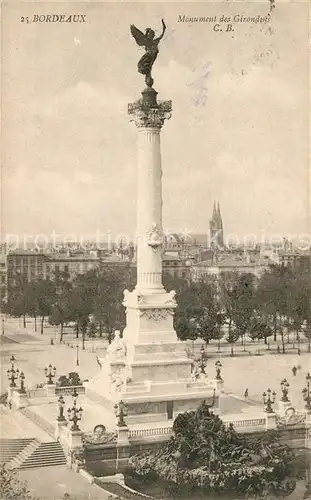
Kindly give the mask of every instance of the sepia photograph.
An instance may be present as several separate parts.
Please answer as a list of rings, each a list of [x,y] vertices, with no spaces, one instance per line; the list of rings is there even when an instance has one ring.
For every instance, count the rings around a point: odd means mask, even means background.
[[[1,122],[0,285],[0,499],[9,500],[311,500],[311,186],[310,163],[310,5],[308,0],[197,1],[3,1],[1,5]]]

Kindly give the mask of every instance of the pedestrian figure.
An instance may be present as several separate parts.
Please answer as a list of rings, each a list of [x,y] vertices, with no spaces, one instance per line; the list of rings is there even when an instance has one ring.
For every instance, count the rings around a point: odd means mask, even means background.
[[[248,397],[248,389],[247,387],[244,393],[244,397],[246,401]]]
[[[96,360],[98,365],[99,365],[100,369],[102,369],[102,364],[98,357],[99,356],[96,356]]]
[[[293,366],[292,370],[293,376],[296,376],[297,372],[297,367],[295,366]]]

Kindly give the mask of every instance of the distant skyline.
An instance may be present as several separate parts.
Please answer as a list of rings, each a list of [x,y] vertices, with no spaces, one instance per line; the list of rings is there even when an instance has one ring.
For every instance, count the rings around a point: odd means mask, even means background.
[[[219,200],[224,224],[224,235],[233,234],[242,239],[246,234],[296,236],[310,232],[308,96],[308,3],[278,3],[268,24],[234,23],[234,33],[215,33],[212,25],[178,22],[179,15],[198,16],[232,15],[239,13],[265,16],[269,9],[269,3],[147,3],[60,3],[35,3],[3,4],[2,41],[3,69],[2,78],[2,233],[19,235],[58,234],[91,235],[98,232],[134,236],[136,224],[136,129],[127,116],[127,103],[138,99],[144,86],[136,67],[141,53],[129,32],[129,25],[133,23],[143,30],[149,26],[160,32],[162,16],[169,26],[152,73],[159,99],[173,99],[172,119],[165,123],[161,133],[163,177],[163,227],[168,232],[209,233],[209,224],[214,200]],[[34,14],[85,13],[88,22],[73,24],[32,23],[27,25],[16,21],[21,15],[30,17]]]

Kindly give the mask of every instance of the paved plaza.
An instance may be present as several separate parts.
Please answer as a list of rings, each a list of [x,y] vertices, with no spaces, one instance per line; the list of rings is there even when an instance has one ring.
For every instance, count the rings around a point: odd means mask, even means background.
[[[77,500],[108,500],[110,494],[106,492],[99,487],[88,483],[82,476],[64,466],[59,466],[57,467],[48,467],[40,470],[32,469],[19,471],[18,475],[20,479],[27,482],[28,487],[33,493],[33,494],[41,500],[61,500],[65,493],[73,496]]]
[[[311,368],[311,355],[305,352],[299,356],[295,353],[277,354],[266,353],[258,356],[254,351],[251,355],[236,356],[232,357],[224,356],[220,353],[219,358],[223,364],[222,371],[225,392],[222,399],[221,408],[222,414],[228,418],[236,419],[245,416],[252,418],[263,412],[262,393],[269,388],[277,392],[277,400],[281,396],[280,383],[285,377],[290,385],[290,398],[298,408],[303,408],[301,392],[305,385],[305,378],[307,373]],[[15,343],[2,343],[1,348],[2,363],[5,371],[10,366],[9,359],[13,353],[16,359],[16,366],[26,374],[26,387],[32,389],[38,384],[46,383],[44,368],[50,364],[57,367],[56,379],[61,375],[67,374],[72,371],[77,371],[83,380],[91,380],[100,374],[100,369],[96,357],[104,357],[107,344],[107,340],[99,340],[86,342],[86,350],[81,350],[81,340],[76,340],[72,334],[65,337],[65,343],[51,345],[50,339],[55,337],[55,329],[48,327],[43,335],[34,332],[32,323],[28,324],[26,332],[17,319],[6,319],[6,337],[15,339]],[[115,421],[100,403],[100,396],[96,399],[92,393],[92,397],[84,396],[79,396],[79,404],[84,408],[82,427],[85,431],[89,432],[99,423],[105,424],[108,430],[114,430]],[[39,429],[35,434],[36,427],[24,417],[16,412],[16,416],[11,420],[4,414],[3,432],[8,435],[22,437],[24,429],[28,437],[35,436],[42,440],[47,439],[47,435]],[[32,400],[31,411],[53,425],[58,414],[58,403],[50,398],[38,398]],[[214,349],[208,347],[207,351],[210,356],[208,360],[208,375],[212,378],[216,377],[214,364],[216,360]],[[2,376],[1,387],[2,393],[7,387],[8,381]],[[299,367],[297,375],[293,377],[292,368],[295,365]],[[71,405],[71,398],[66,396],[66,404]],[[248,397],[245,401],[244,392],[248,388]],[[71,344],[75,347],[68,346],[67,343]],[[79,362],[77,367],[77,354]],[[75,345],[79,345],[78,351]]]

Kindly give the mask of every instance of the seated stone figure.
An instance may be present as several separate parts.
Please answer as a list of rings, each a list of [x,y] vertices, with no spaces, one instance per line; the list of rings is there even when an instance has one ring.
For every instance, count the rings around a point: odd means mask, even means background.
[[[127,350],[126,345],[123,339],[120,338],[120,331],[116,330],[114,338],[112,342],[107,349],[107,357],[111,363],[111,361],[125,361]]]

